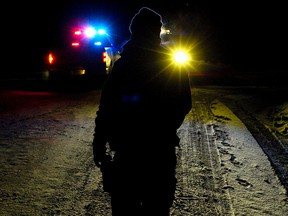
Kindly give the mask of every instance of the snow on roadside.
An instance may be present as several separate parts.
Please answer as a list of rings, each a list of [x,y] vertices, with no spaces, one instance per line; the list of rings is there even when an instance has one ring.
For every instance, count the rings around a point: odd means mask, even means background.
[[[288,102],[284,102],[276,106],[271,106],[265,107],[258,112],[255,113],[256,117],[268,128],[269,128],[271,132],[275,134],[280,140],[282,142],[284,142],[288,144]]]
[[[278,216],[286,215],[288,211],[287,198],[285,189],[280,182],[272,167],[270,162],[265,154],[252,135],[238,117],[221,102],[219,100],[215,100],[212,104],[211,109],[216,119],[219,128],[216,127],[216,133],[227,131],[227,136],[219,136],[217,143],[221,159],[221,164],[223,168],[223,172],[226,179],[226,184],[225,188],[229,191],[235,215],[270,215],[280,215]]]

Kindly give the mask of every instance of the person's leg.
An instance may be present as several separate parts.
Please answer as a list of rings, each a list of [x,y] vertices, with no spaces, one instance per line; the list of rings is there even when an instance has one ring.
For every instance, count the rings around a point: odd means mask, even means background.
[[[152,182],[147,181],[145,182],[147,183],[143,188],[143,200],[142,204],[143,216],[169,216],[170,214],[170,209],[173,203],[175,194],[176,184],[176,179],[173,175],[167,176],[166,174],[166,178],[163,179],[158,176],[159,177],[153,176],[157,179],[154,179],[153,183],[152,181],[153,177],[150,181]]]
[[[114,160],[115,165],[113,183],[110,195],[111,196],[111,200],[112,216],[138,216],[141,208],[139,196],[140,196],[138,187],[139,183],[138,176],[133,163],[134,160],[129,155],[123,154],[119,154],[119,152],[115,155]]]
[[[119,194],[112,196],[111,195],[111,200],[112,216],[136,216],[140,215],[141,209],[142,208],[140,202],[137,201],[137,198],[133,197],[128,197],[127,194],[123,193],[125,194]]]
[[[170,209],[172,206],[175,197],[175,193],[177,180],[175,174],[176,160],[176,156],[172,150],[171,154],[167,154],[166,158],[163,154],[161,160],[155,159],[153,164],[150,165],[146,173],[150,173],[142,177],[142,182],[143,206],[144,216],[170,216]]]
[[[166,205],[162,205],[161,203],[159,204],[155,204],[151,205],[151,203],[146,205],[144,203],[143,208],[143,210],[141,216],[143,215],[144,216],[169,216],[170,214],[170,208]]]

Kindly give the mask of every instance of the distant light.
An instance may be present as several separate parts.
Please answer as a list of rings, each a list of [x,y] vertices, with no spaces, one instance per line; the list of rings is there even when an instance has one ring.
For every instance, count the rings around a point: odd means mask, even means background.
[[[160,34],[171,34],[170,30],[169,29],[161,28],[161,30]]]
[[[85,69],[81,69],[83,70],[80,70],[80,75],[85,75],[86,72]]]
[[[105,63],[107,60],[107,54],[108,53],[104,52],[102,54],[102,61]]]
[[[54,60],[54,58],[52,54],[50,53],[48,56],[48,60],[49,64],[53,64]]]
[[[48,96],[55,95],[55,93],[43,91],[21,91],[15,90],[17,91],[11,91],[11,93],[9,94],[14,95],[29,96]]]

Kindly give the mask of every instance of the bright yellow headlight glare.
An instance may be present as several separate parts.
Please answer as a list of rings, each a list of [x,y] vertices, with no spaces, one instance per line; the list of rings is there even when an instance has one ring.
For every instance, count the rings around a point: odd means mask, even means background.
[[[188,54],[184,51],[176,51],[173,56],[175,63],[180,64],[184,64],[188,62],[190,58]]]

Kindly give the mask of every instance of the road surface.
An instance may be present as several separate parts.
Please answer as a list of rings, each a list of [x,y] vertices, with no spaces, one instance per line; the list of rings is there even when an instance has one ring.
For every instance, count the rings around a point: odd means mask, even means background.
[[[91,144],[94,126],[94,121],[101,91],[97,90],[70,93],[53,91],[3,91],[1,92],[0,111],[0,134],[1,190],[0,215],[71,215],[96,216],[111,215],[109,196],[103,191],[101,181],[101,174],[98,168],[93,165]],[[237,105],[236,101],[247,96],[247,89],[208,87],[192,87],[193,107],[178,131],[181,142],[177,152],[178,157],[177,176],[178,181],[175,201],[171,210],[171,216],[213,215],[277,215],[282,216],[288,213],[287,186],[285,160],[277,157],[275,147],[270,151],[264,140],[274,140],[274,136],[265,132],[259,137],[255,136],[255,131],[259,130],[260,123],[255,119],[251,118],[247,114],[249,110]]]

